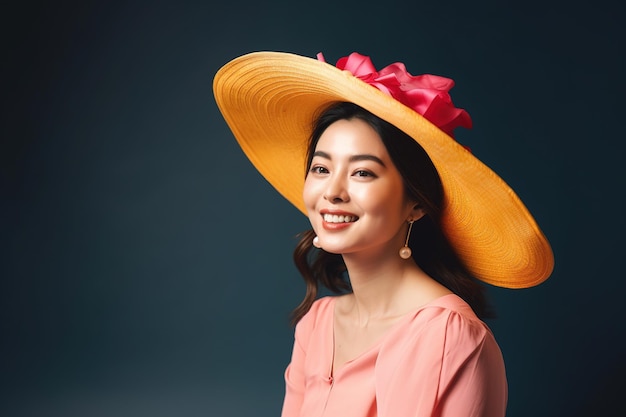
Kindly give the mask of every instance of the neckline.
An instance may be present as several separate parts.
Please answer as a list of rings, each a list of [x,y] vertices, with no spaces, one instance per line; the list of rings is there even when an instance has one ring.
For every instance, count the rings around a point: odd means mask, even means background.
[[[334,367],[335,353],[335,313],[337,296],[331,297],[330,307],[331,309],[330,332],[330,339],[332,342],[330,346],[330,353],[329,376],[331,380],[335,379],[337,375],[342,373],[351,364],[366,356],[383,344],[385,340],[389,338],[398,327],[410,317],[413,317],[422,310],[437,305],[443,305],[443,299],[460,297],[454,293],[449,293],[435,298],[429,302],[410,310],[405,313],[393,324],[370,346],[350,360],[346,361],[338,367]]]

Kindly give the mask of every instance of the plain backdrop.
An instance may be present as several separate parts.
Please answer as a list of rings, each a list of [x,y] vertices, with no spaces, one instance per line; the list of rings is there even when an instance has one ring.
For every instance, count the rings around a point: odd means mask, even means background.
[[[219,67],[238,55],[259,50],[285,51],[312,57],[322,51],[330,63],[354,51],[370,56],[378,68],[401,60],[412,74],[434,73],[455,79],[451,97],[473,117],[474,129],[457,131],[457,137],[513,187],[529,208],[554,247],[556,265],[552,278],[532,290],[488,289],[499,318],[489,321],[505,357],[510,389],[508,416],[601,416],[624,402],[618,389],[624,376],[624,189],[624,31],[618,2],[478,2],[395,1],[373,2],[223,1],[155,1],[34,2],[2,7],[2,92],[0,169],[0,416],[279,416],[284,389],[283,372],[289,360],[293,334],[287,317],[303,296],[304,286],[290,259],[296,234],[308,227],[307,220],[260,177],[241,152],[216,107],[212,93],[212,77]]]

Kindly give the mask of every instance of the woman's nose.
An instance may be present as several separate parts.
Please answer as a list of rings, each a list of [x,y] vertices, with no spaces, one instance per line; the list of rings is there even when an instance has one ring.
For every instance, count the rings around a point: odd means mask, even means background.
[[[338,176],[333,176],[328,179],[327,186],[324,195],[324,199],[330,202],[334,203],[338,203],[345,202],[349,201],[349,196],[344,179]]]

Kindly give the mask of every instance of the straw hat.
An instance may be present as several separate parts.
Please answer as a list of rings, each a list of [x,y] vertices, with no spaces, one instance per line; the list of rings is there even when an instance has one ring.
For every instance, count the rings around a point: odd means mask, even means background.
[[[411,76],[400,62],[379,71],[375,70],[368,57],[355,53],[338,61],[336,67],[324,62],[322,55],[316,59],[280,52],[255,52],[237,58],[227,63],[216,73],[213,85],[216,102],[224,118],[247,157],[272,186],[299,210],[306,215],[302,195],[306,165],[305,156],[313,119],[320,111],[332,103],[342,101],[355,103],[406,132],[423,147],[438,170],[444,189],[443,231],[467,268],[478,278],[492,285],[509,288],[524,288],[537,285],[549,277],[554,266],[553,254],[548,241],[523,203],[511,188],[494,172],[453,139],[452,132],[455,126],[471,127],[471,120],[464,110],[454,108],[447,92],[454,85],[451,79],[431,75]]]

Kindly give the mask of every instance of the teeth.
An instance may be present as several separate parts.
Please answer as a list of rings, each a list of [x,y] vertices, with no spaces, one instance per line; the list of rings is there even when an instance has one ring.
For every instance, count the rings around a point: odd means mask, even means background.
[[[346,223],[353,222],[357,220],[357,216],[343,215],[339,215],[325,214],[324,213],[323,218],[325,222],[334,223]]]

